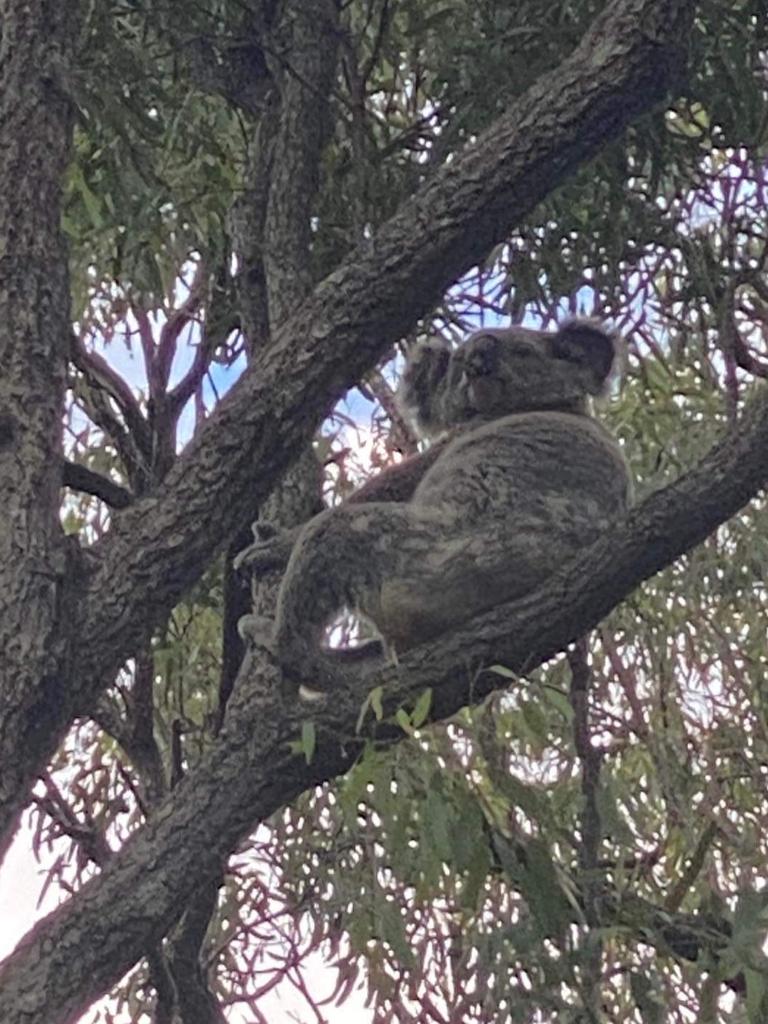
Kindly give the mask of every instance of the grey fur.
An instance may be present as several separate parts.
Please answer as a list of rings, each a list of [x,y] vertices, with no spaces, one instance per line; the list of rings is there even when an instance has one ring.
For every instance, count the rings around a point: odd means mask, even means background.
[[[355,609],[377,627],[390,657],[457,627],[484,611],[532,591],[626,510],[631,486],[626,465],[616,441],[589,413],[587,396],[600,393],[614,366],[617,343],[612,334],[591,321],[574,320],[552,333],[515,328],[477,332],[454,351],[433,339],[415,348],[404,373],[398,400],[423,433],[455,432],[406,501],[351,503],[322,512],[302,528],[291,554],[280,591],[275,624],[249,618],[241,623],[244,634],[276,651],[288,677],[321,690],[330,685],[339,665],[354,655],[322,648],[325,628],[344,606]],[[274,552],[282,542],[277,538],[253,545],[246,560],[256,571],[276,565]]]

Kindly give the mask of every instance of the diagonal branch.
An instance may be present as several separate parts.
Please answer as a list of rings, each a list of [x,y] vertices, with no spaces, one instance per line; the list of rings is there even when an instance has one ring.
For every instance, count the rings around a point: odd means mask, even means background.
[[[26,798],[32,779],[53,753],[77,707],[86,707],[144,636],[192,584],[242,523],[249,507],[267,496],[295,455],[304,448],[330,405],[463,274],[578,166],[618,136],[632,119],[662,100],[679,75],[684,56],[680,48],[693,14],[696,0],[613,0],[569,58],[538,82],[466,151],[441,169],[377,234],[354,252],[274,334],[274,344],[262,351],[170,472],[159,492],[127,510],[96,551],[76,634],[79,638],[66,683],[68,697],[51,710],[45,733],[29,757],[27,736],[38,727],[30,712],[21,712],[14,731],[19,746],[7,754],[23,766],[0,807],[0,825],[11,820]],[[34,712],[39,681],[23,705]]]
[[[136,397],[127,383],[98,352],[88,350],[80,336],[73,332],[70,339],[71,345],[71,358],[74,365],[94,387],[105,392],[117,405],[131,439],[138,447],[145,459],[149,460],[151,448],[151,441],[146,420]],[[151,335],[151,324],[147,328]],[[151,372],[148,364],[147,373]]]
[[[761,390],[740,422],[694,468],[671,485],[652,494],[615,527],[536,592],[478,618],[460,632],[407,653],[398,666],[376,668],[340,685],[328,705],[313,713],[318,741],[311,765],[291,752],[287,740],[298,735],[307,708],[282,706],[279,671],[263,657],[245,659],[221,738],[202,763],[180,783],[173,797],[82,892],[35,927],[0,972],[0,1018],[7,1024],[68,1024],[131,967],[151,941],[165,934],[196,889],[216,877],[222,861],[260,821],[310,787],[348,769],[367,737],[356,730],[362,698],[375,686],[382,686],[386,713],[411,704],[426,687],[433,688],[432,719],[443,719],[467,704],[478,704],[505,679],[482,668],[500,661],[521,674],[533,669],[597,623],[639,584],[686,552],[741,509],[768,482],[768,392]],[[366,722],[367,735],[395,743],[404,737],[395,725]],[[76,943],[78,958],[70,957]]]
[[[95,496],[105,502],[109,507],[119,509],[127,508],[134,500],[131,492],[111,479],[80,464],[64,459],[62,464],[63,484],[75,490]]]
[[[361,377],[381,353],[432,304],[439,294],[501,238],[575,167],[616,137],[632,117],[662,98],[678,65],[677,41],[693,8],[692,0],[616,0],[571,57],[541,81],[466,152],[439,172],[378,234],[321,284],[299,310],[276,332],[275,343],[261,353],[188,448],[149,507],[140,504],[125,516],[122,530],[105,541],[102,568],[93,581],[87,631],[92,639],[83,666],[87,680],[106,676],[131,647],[133,631],[174,603],[242,522],[244,511],[269,493],[296,451],[301,449],[334,400]],[[109,634],[112,657],[105,658],[104,635]]]

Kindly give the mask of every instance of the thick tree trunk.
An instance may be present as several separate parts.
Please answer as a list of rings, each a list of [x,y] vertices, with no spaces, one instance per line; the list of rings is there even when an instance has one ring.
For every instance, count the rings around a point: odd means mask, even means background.
[[[0,469],[4,521],[0,536],[0,860],[13,833],[16,814],[27,797],[32,778],[51,756],[51,736],[59,737],[73,714],[62,669],[66,623],[72,599],[71,571],[58,518],[62,467],[60,457],[66,361],[71,330],[67,252],[60,226],[62,182],[69,155],[72,118],[66,82],[77,26],[77,3],[52,4],[43,0],[0,2],[0,264]]]

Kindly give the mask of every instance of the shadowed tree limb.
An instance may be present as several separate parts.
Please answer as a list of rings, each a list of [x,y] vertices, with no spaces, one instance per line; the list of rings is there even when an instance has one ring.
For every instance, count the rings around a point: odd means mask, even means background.
[[[111,508],[120,509],[127,508],[134,500],[133,496],[129,490],[107,477],[79,464],[65,459],[62,466],[63,483],[74,490],[89,494],[100,499]]]

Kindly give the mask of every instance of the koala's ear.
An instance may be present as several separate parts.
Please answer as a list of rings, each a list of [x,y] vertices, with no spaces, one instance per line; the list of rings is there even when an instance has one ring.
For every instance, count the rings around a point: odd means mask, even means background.
[[[552,339],[552,351],[554,356],[579,365],[589,371],[592,381],[587,390],[593,394],[599,394],[603,389],[617,361],[618,347],[618,336],[595,321],[587,319],[573,319],[562,325]]]
[[[434,386],[444,377],[447,371],[452,350],[450,343],[437,335],[419,341],[413,348],[409,354],[405,370],[406,375],[411,375]]]
[[[444,387],[449,368],[452,350],[449,342],[439,337],[431,337],[418,342],[409,353],[397,393],[397,401],[402,412],[423,430],[430,431],[437,426],[437,411],[435,407],[435,397]]]

